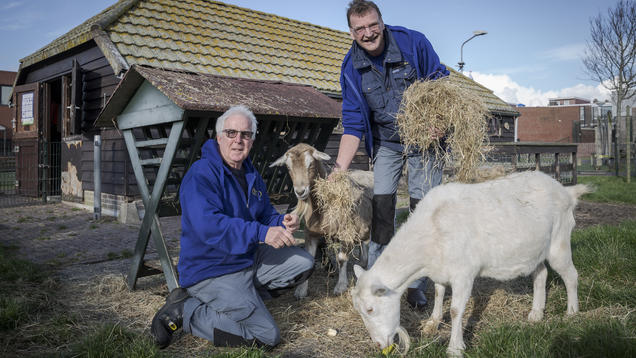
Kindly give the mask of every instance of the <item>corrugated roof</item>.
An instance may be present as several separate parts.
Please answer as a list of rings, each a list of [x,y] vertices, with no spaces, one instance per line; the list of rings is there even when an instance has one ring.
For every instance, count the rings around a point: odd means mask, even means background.
[[[247,105],[256,115],[277,115],[307,118],[340,118],[340,104],[311,86],[260,80],[252,80],[221,76],[158,69],[133,65],[126,74],[95,123],[96,127],[113,126],[113,120],[125,107],[143,81],[147,81],[160,91],[181,108],[186,110],[223,112],[233,105],[240,104]]]
[[[148,65],[152,67],[259,80],[270,80],[309,85],[323,92],[340,94],[339,76],[341,63],[352,42],[349,33],[215,1],[197,0],[121,0],[115,4],[88,20],[35,53],[22,60],[22,68],[69,49],[91,39],[91,26],[97,24],[103,28],[128,64]],[[491,110],[508,113],[510,107],[489,90],[453,70],[453,77],[472,90],[478,91]]]

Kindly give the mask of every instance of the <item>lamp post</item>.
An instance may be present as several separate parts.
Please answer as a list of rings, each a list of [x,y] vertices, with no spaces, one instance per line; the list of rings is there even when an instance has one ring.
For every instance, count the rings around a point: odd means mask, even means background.
[[[477,30],[473,32],[473,36],[472,36],[462,43],[460,50],[460,62],[458,63],[459,69],[459,71],[463,73],[463,68],[465,64],[463,61],[463,49],[464,45],[475,37],[487,34],[487,33],[488,32],[484,31]]]

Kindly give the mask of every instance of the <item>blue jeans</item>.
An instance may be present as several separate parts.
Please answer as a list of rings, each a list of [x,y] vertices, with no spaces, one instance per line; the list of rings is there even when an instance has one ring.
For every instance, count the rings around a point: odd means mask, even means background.
[[[415,199],[422,199],[427,192],[432,188],[440,184],[442,180],[443,163],[436,161],[433,155],[428,152],[410,154],[405,157],[403,152],[393,150],[383,146],[379,146],[374,149],[375,155],[373,160],[374,182],[374,195],[392,194],[396,193],[405,161],[408,166],[408,188],[409,196]]]
[[[408,180],[408,191],[411,198],[418,199],[422,199],[427,192],[432,188],[440,184],[442,180],[443,168],[443,163],[436,161],[433,155],[429,152],[415,153],[410,153],[405,157],[402,151],[397,151],[381,146],[374,147],[375,157],[373,158],[374,184],[374,195],[384,195],[397,193],[398,185],[401,177],[404,164],[407,164]],[[382,252],[386,246],[370,241],[368,253],[368,261],[367,268],[371,267]],[[413,282],[409,287],[414,288],[420,287],[423,291],[426,286],[426,278],[424,277]]]

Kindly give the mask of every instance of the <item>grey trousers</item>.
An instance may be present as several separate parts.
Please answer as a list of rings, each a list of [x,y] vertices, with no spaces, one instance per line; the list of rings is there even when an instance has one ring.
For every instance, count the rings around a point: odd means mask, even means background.
[[[404,164],[408,165],[408,187],[409,197],[416,199],[422,199],[428,191],[442,182],[442,169],[443,163],[436,162],[429,152],[425,152],[420,155],[408,155],[406,158],[402,152],[395,151],[383,146],[376,146],[374,149],[375,153],[374,162],[374,195],[396,194],[402,173],[402,169]],[[368,255],[367,269],[371,268],[386,246],[370,241]],[[418,288],[421,290],[426,290],[426,276],[410,283],[409,288]]]
[[[268,346],[276,346],[280,341],[280,332],[273,318],[265,306],[257,290],[269,290],[288,287],[299,282],[293,282],[299,276],[313,268],[314,258],[300,247],[288,247],[276,249],[262,243],[257,250],[254,266],[234,273],[207,279],[187,288],[190,297],[184,302],[183,323],[184,331],[213,342],[215,329],[240,337],[248,341],[256,340]]]

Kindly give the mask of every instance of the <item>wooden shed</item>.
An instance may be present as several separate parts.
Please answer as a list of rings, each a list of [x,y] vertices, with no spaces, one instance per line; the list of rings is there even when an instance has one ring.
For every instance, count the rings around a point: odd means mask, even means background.
[[[177,287],[176,276],[160,230],[158,216],[180,215],[180,209],[178,193],[182,178],[190,166],[200,155],[200,149],[205,140],[216,136],[214,126],[217,118],[232,105],[241,104],[248,106],[256,115],[258,122],[258,132],[249,157],[266,181],[268,193],[273,200],[288,202],[293,188],[286,170],[268,165],[283,154],[289,147],[301,142],[313,143],[322,151],[340,116],[340,105],[312,87],[272,81],[252,80],[149,68],[133,65],[128,71],[96,121],[96,127],[115,127],[122,132],[145,208],[145,212],[129,277],[129,287],[134,288],[136,279],[150,271],[142,263],[149,237],[152,236],[161,258],[163,272],[171,289]]]

